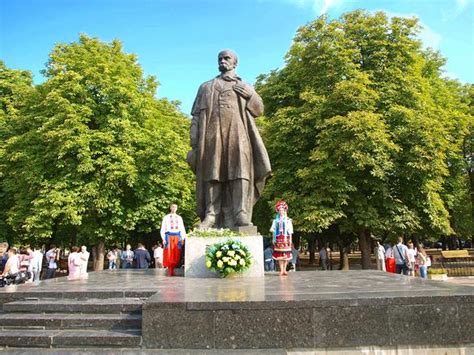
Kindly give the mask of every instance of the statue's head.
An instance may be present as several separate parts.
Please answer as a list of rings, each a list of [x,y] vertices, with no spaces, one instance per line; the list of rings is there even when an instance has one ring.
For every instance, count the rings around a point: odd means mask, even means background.
[[[238,58],[236,54],[236,53],[231,50],[226,49],[219,52],[218,57],[219,72],[224,73],[232,70],[236,68],[238,63]]]

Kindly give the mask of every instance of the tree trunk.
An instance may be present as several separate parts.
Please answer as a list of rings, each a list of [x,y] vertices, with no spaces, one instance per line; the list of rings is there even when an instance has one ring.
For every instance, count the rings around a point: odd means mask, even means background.
[[[102,239],[98,241],[98,242],[92,249],[93,263],[93,267],[94,271],[99,271],[104,269],[105,246],[103,239],[102,241]]]
[[[309,263],[310,265],[315,264],[316,258],[315,260],[316,241],[316,237],[314,234],[310,234],[309,236],[308,234],[308,240],[309,258]]]
[[[359,233],[359,248],[361,252],[361,263],[362,269],[370,269],[371,267],[371,242],[370,233],[366,230],[364,230]]]
[[[339,246],[340,255],[339,270],[349,270],[349,259],[350,245],[346,246]]]

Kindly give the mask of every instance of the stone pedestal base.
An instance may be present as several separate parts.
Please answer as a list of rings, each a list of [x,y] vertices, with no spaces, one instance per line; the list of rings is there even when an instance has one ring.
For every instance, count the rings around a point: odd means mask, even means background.
[[[253,258],[251,267],[243,273],[238,275],[242,277],[264,277],[263,240],[262,236],[246,236],[244,237],[236,236],[234,237],[189,237],[186,239],[185,258],[185,277],[200,278],[212,278],[219,277],[219,274],[215,271],[208,269],[205,264],[206,259],[205,258],[206,247],[229,239],[238,240],[247,246]]]
[[[248,226],[238,226],[230,228],[231,230],[243,235],[248,236],[253,236],[258,235],[257,228],[256,226],[252,225]]]

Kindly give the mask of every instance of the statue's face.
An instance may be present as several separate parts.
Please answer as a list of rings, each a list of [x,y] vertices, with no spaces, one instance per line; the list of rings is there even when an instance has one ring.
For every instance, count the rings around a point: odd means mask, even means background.
[[[219,52],[218,59],[219,71],[222,73],[228,72],[236,67],[236,60],[235,56],[232,52],[228,51],[224,51],[220,53]]]

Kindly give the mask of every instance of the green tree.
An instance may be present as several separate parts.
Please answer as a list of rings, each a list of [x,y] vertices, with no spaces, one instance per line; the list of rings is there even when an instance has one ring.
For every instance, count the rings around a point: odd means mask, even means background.
[[[29,71],[15,70],[7,68],[4,62],[0,60],[0,240],[6,240],[11,244],[13,241],[14,231],[6,222],[6,211],[12,200],[12,196],[6,193],[4,189],[5,169],[5,151],[6,143],[12,132],[14,124],[22,119],[21,112],[25,108],[34,89],[32,83],[32,76]]]
[[[459,139],[455,137],[454,121],[463,127],[466,123],[458,120],[459,113],[450,106],[459,100],[457,92],[449,89],[449,82],[441,78],[441,69],[444,61],[437,53],[423,49],[416,36],[420,28],[416,19],[389,18],[382,12],[372,14],[362,11],[353,11],[332,22],[323,16],[299,29],[286,58],[285,67],[260,77],[256,86],[265,102],[266,112],[263,134],[273,165],[274,176],[265,195],[270,204],[282,197],[289,201],[297,229],[311,233],[320,233],[332,226],[337,227],[338,233],[346,241],[348,235],[358,236],[363,268],[370,268],[371,234],[389,236],[403,233],[406,237],[445,235],[453,233],[445,197],[445,182],[450,173],[448,161],[450,156],[459,156]]]
[[[104,43],[97,39],[81,35],[78,42],[58,45],[51,52],[44,74],[47,80],[36,88],[33,102],[14,126],[14,132],[5,144],[5,192],[13,199],[7,211],[7,222],[16,232],[21,242],[26,242],[52,239],[64,243],[99,243],[98,258],[102,255],[104,243],[120,243],[137,234],[144,235],[157,230],[171,202],[179,202],[188,225],[194,220],[193,178],[185,162],[189,121],[174,104],[154,97],[158,84],[154,77],[144,77],[135,55],[123,53],[120,41]]]

